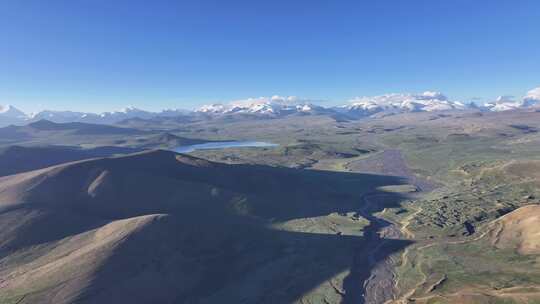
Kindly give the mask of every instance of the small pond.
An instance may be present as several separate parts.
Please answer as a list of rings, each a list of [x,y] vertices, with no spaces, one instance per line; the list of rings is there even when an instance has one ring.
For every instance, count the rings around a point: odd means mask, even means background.
[[[228,148],[258,147],[274,147],[279,145],[271,143],[266,142],[254,141],[229,141],[227,142],[211,142],[199,144],[183,146],[174,149],[175,152],[182,153],[188,153],[200,150],[225,149]]]

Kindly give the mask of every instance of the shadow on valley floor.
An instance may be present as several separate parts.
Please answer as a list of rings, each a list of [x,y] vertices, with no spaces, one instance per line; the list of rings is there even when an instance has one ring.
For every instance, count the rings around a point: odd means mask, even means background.
[[[28,294],[20,303],[30,303],[45,298],[61,303],[115,303],[120,302],[143,303],[288,303],[298,301],[305,296],[312,302],[328,302],[362,303],[363,285],[376,265],[390,254],[407,246],[409,241],[380,238],[377,233],[386,223],[372,215],[386,207],[398,206],[405,197],[399,193],[385,194],[384,205],[379,205],[372,200],[368,209],[364,205],[366,197],[380,194],[377,189],[382,186],[405,184],[401,178],[390,176],[292,169],[247,165],[224,165],[163,151],[158,151],[117,158],[85,161],[55,170],[47,179],[29,190],[21,207],[30,212],[47,209],[43,216],[54,219],[56,228],[70,225],[71,229],[58,229],[40,234],[33,242],[23,244],[28,247],[89,233],[94,224],[101,225],[95,236],[122,234],[122,240],[93,247],[93,255],[105,257],[102,262],[77,263],[77,276],[67,277],[58,284]],[[354,222],[361,215],[372,222],[364,231],[364,237],[344,233],[327,221],[323,228],[321,218],[331,214]],[[45,221],[27,222],[21,232],[46,230]],[[52,269],[50,276],[70,274],[70,265],[63,265],[56,275]],[[331,279],[337,276],[345,280],[343,288]],[[84,225],[76,226],[70,218],[84,219]],[[0,215],[0,224],[6,217],[8,211]],[[104,230],[104,223],[115,223]]]
[[[114,254],[95,274],[95,280],[77,298],[77,303],[116,303],[120,302],[143,303],[157,302],[164,303],[293,303],[305,297],[313,303],[325,303],[324,298],[330,303],[364,303],[364,282],[370,275],[373,264],[384,260],[389,254],[404,248],[410,242],[399,240],[388,240],[384,254],[374,256],[374,260],[368,261],[366,250],[380,244],[366,241],[363,237],[328,234],[276,231],[237,223],[238,227],[230,228],[211,235],[192,226],[188,228],[176,219],[170,218],[145,229],[128,240]],[[330,281],[337,276],[345,277],[345,283],[342,288],[340,282]],[[323,289],[313,292],[318,287],[327,284]],[[354,274],[345,274],[350,269],[354,269]],[[356,251],[362,252],[359,257],[354,256]],[[152,246],[148,246],[149,241],[153,241]]]

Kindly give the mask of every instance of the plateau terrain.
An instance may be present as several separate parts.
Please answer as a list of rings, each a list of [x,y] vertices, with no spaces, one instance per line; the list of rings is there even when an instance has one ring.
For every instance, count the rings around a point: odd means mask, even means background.
[[[326,113],[268,118],[237,116],[227,119],[205,119],[199,120],[139,118],[112,125],[79,122],[57,123],[45,120],[0,129],[0,303],[224,303],[534,303],[540,300],[539,186],[540,182],[540,113],[530,109],[491,112],[469,109],[411,112],[356,119]],[[183,146],[234,141],[257,141],[273,145],[191,150],[186,154],[173,152]]]

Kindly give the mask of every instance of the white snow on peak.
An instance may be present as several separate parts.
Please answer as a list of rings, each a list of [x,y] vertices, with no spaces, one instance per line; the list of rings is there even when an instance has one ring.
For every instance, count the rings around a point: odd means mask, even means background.
[[[487,110],[497,112],[511,110],[518,109],[523,107],[523,102],[521,101],[517,101],[513,99],[513,96],[498,96],[495,101],[485,103],[484,106]]]
[[[134,113],[148,113],[148,111],[142,110],[137,108],[133,106],[129,106],[122,109],[118,111],[114,111],[110,113],[121,113],[125,114]]]
[[[9,111],[10,110],[12,106],[10,105],[0,105],[0,113],[5,113]]]
[[[149,112],[132,107],[128,107],[118,111],[106,112],[100,113],[100,114],[83,112],[65,111],[54,111],[46,110],[32,115],[29,119],[34,120],[45,119],[60,123],[65,122],[76,122],[99,123],[104,123],[106,124],[115,123],[125,119],[138,117],[143,118],[149,118],[153,117],[155,113]]]
[[[11,105],[0,105],[0,127],[3,126],[11,124],[17,124],[25,121],[29,118],[28,117],[25,113]]]
[[[138,115],[143,114],[141,115],[149,114],[150,112],[142,110],[132,106],[128,106],[117,111],[108,112],[104,112],[100,115],[104,117],[109,116],[115,116]]]
[[[4,117],[15,118],[19,118],[23,119],[27,117],[27,115],[25,113],[11,105],[7,104],[8,105],[0,105],[0,115]]]
[[[225,111],[225,106],[222,104],[213,104],[209,105],[204,105],[200,107],[197,111],[199,112],[206,113],[221,113]]]
[[[539,104],[540,104],[540,86],[529,91],[528,92],[526,96],[524,96],[523,100],[525,105],[528,106],[535,106]]]
[[[302,105],[297,105],[296,108],[298,111],[303,112],[309,112],[313,111],[313,106],[309,104],[304,104]]]
[[[491,111],[497,111],[495,112],[519,109],[535,108],[540,106],[540,86],[527,92],[525,96],[519,100],[515,100],[512,96],[499,96],[495,101],[484,103],[484,109]]]
[[[510,96],[500,96],[496,100],[477,106],[451,100],[442,93],[434,91],[426,91],[422,93],[397,93],[372,96],[354,97],[347,105],[331,107],[324,107],[313,103],[309,100],[293,96],[284,96],[276,95],[268,97],[259,97],[236,100],[222,104],[204,105],[194,112],[175,109],[169,109],[158,112],[145,111],[132,106],[127,107],[117,111],[105,112],[99,114],[82,112],[45,110],[37,113],[28,115],[11,105],[0,105],[0,126],[11,124],[22,124],[43,119],[61,123],[66,122],[80,122],[110,124],[133,118],[150,119],[158,117],[172,117],[205,113],[210,115],[233,114],[237,113],[263,115],[274,117],[280,117],[293,114],[305,115],[314,114],[345,115],[355,119],[380,113],[381,115],[408,112],[458,110],[472,108],[485,111],[503,111],[521,109],[540,109],[540,86],[527,92],[525,96],[518,98]]]
[[[420,94],[398,93],[388,94],[376,96],[361,97],[357,97],[350,100],[350,104],[343,107],[345,108],[354,111],[366,112],[364,114],[373,114],[382,111],[407,112],[430,111],[437,111],[463,109],[466,107],[463,103],[455,101],[450,101],[446,96],[439,92],[427,91]]]
[[[251,98],[233,101],[226,104],[217,104],[205,105],[199,108],[197,112],[213,114],[245,113],[258,114],[279,114],[283,112],[307,112],[313,110],[314,106],[307,101],[294,96],[286,96],[286,97],[275,95],[270,97],[265,97]]]

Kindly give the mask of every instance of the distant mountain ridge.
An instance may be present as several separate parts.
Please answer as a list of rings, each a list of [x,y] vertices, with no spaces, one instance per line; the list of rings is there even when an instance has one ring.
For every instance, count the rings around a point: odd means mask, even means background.
[[[510,96],[500,96],[494,101],[479,105],[457,101],[453,101],[440,92],[427,91],[419,94],[389,94],[365,97],[356,97],[350,100],[347,105],[326,107],[319,105],[312,101],[292,96],[277,96],[252,98],[225,103],[205,105],[193,111],[168,109],[158,112],[151,112],[132,107],[128,107],[119,111],[105,112],[100,114],[69,111],[53,111],[47,110],[34,114],[29,115],[10,105],[0,107],[0,126],[12,124],[24,124],[45,119],[56,123],[77,122],[100,124],[113,124],[132,119],[149,119],[179,117],[217,117],[222,116],[233,117],[237,115],[275,118],[291,115],[337,115],[355,119],[382,114],[395,114],[409,112],[427,112],[474,109],[484,111],[503,111],[519,109],[535,109],[540,106],[540,87],[531,90],[519,101]]]
[[[16,124],[26,120],[28,117],[25,113],[11,105],[0,105],[0,125]]]
[[[186,112],[181,110],[164,110],[160,112],[152,112],[143,110],[133,107],[128,107],[118,111],[106,112],[100,114],[68,111],[42,111],[28,117],[28,119],[34,121],[44,119],[60,123],[65,122],[80,122],[93,123],[112,124],[126,119],[135,118],[148,119],[159,116],[176,116]]]
[[[452,110],[463,110],[468,108],[469,106],[461,102],[455,101],[450,101],[446,96],[439,92],[426,91],[420,94],[389,94],[372,97],[362,97],[353,99],[351,104],[336,108],[337,111],[344,113],[362,117],[368,116],[382,112],[392,113],[413,112],[428,112]]]
[[[205,105],[194,111],[197,113],[211,114],[215,115],[232,114],[251,114],[275,116],[279,116],[293,114],[319,114],[327,112],[331,109],[320,106],[306,100],[302,100],[294,96],[283,97],[279,96],[273,96],[269,98],[262,97],[236,101],[226,104],[219,104]]]
[[[66,136],[90,136],[113,135],[121,136],[126,135],[137,135],[148,134],[148,132],[141,130],[131,128],[127,128],[103,124],[94,124],[78,122],[62,123],[57,123],[46,120],[39,120],[23,126],[12,125],[5,127],[0,127],[0,141],[16,141],[27,140],[38,137],[49,136],[52,134],[62,134]]]

